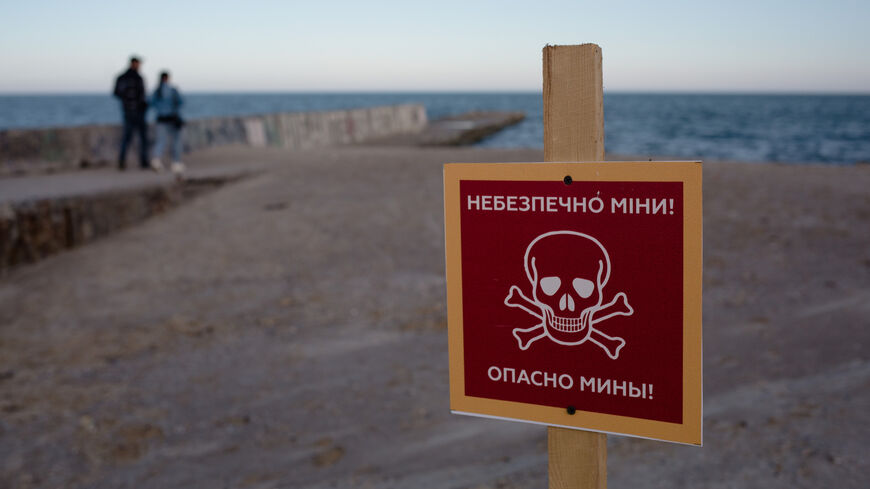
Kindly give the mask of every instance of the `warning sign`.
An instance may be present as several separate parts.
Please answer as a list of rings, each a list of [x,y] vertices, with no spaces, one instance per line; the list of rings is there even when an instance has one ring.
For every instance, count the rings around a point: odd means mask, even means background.
[[[510,419],[697,444],[701,443],[701,164],[697,162],[611,162],[603,163],[451,164],[444,166],[450,361],[451,405],[453,412]]]

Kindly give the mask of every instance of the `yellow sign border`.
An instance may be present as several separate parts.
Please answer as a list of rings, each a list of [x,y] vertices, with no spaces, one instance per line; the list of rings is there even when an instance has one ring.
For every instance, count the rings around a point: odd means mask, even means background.
[[[450,406],[453,413],[505,419],[698,445],[702,444],[702,166],[699,161],[651,162],[569,162],[547,163],[449,163],[444,165],[445,241],[447,279]],[[683,232],[684,259],[683,274],[683,423],[673,423],[578,410],[571,416],[562,408],[466,396],[464,378],[460,207],[460,180],[518,181],[561,181],[568,175],[576,181],[683,182],[684,221]]]

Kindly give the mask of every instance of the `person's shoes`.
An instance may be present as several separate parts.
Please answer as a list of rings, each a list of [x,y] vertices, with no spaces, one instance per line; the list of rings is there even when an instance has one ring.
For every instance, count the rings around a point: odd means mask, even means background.
[[[126,169],[126,165],[120,164],[118,166],[118,170],[121,171],[125,171]]]
[[[163,166],[161,160],[158,158],[153,158],[150,164],[150,168],[156,172],[160,172],[163,171]]]
[[[172,173],[176,175],[177,177],[181,177],[184,173],[186,171],[186,167],[183,162],[178,161],[174,161],[171,165],[171,169]]]

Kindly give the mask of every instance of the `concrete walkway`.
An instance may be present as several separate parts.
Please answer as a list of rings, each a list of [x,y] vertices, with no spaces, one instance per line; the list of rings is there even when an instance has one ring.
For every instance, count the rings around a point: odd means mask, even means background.
[[[175,184],[176,179],[171,172],[166,171],[159,173],[149,170],[141,170],[135,165],[122,172],[114,168],[106,168],[70,171],[59,173],[26,175],[14,177],[0,178],[0,204],[94,195],[109,192],[122,192],[138,188],[171,185]],[[254,161],[241,163],[228,162],[220,165],[204,164],[200,158],[194,158],[185,175],[188,180],[235,177],[261,170],[263,166]]]
[[[194,158],[183,178],[179,178],[166,171],[160,173],[138,169],[123,171],[112,169],[81,170],[62,173],[22,176],[14,178],[0,178],[0,274],[13,267],[34,263],[55,253],[82,245],[163,212],[194,196],[223,184],[264,170],[264,166],[256,161],[230,162],[219,164],[203,164]]]

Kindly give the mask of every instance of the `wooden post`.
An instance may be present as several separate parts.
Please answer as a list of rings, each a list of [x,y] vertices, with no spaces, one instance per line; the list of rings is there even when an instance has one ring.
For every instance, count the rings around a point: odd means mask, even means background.
[[[545,46],[543,53],[544,148],[546,161],[604,161],[604,137],[602,59],[600,46],[592,44],[573,46]]]
[[[604,161],[604,138],[602,56],[600,47],[594,44],[571,46],[546,46],[543,51],[544,145],[546,161]],[[606,435],[598,433],[554,427],[548,427],[549,489],[606,489]]]

